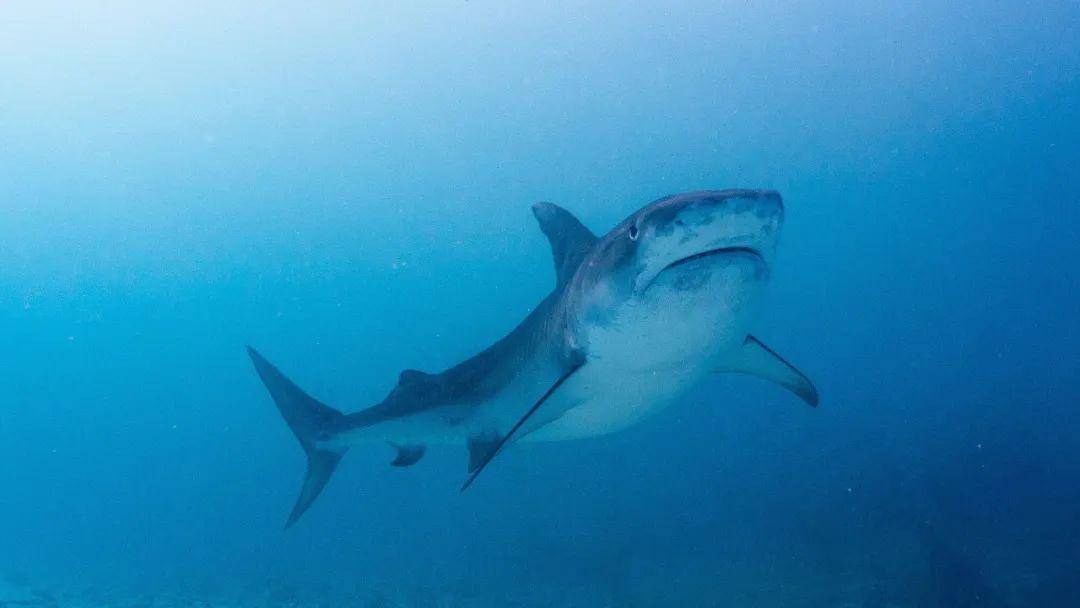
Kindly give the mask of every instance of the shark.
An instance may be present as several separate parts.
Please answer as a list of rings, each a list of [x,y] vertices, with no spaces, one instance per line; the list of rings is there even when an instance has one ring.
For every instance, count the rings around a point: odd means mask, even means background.
[[[750,374],[780,385],[813,407],[819,404],[818,392],[811,380],[751,333],[775,259],[784,216],[782,197],[773,190],[730,189],[692,192],[668,196],[643,206],[601,237],[594,234],[570,212],[552,203],[536,203],[531,209],[551,247],[556,275],[555,287],[513,330],[478,354],[438,373],[404,369],[385,400],[347,415],[307,394],[249,345],[248,352],[257,373],[307,456],[307,471],[285,528],[294,525],[321,493],[344,454],[354,445],[376,442],[390,445],[395,451],[391,466],[406,467],[416,464],[432,444],[463,444],[468,450],[467,476],[460,490],[466,490],[493,459],[515,442],[575,440],[612,433],[642,422],[717,373]]]

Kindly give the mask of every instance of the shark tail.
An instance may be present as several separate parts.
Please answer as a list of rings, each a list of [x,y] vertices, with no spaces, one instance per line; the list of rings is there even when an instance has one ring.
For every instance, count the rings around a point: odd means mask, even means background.
[[[319,445],[318,440],[342,425],[345,417],[342,413],[320,402],[307,394],[252,348],[248,346],[247,350],[258,374],[269,392],[281,414],[299,441],[307,456],[308,466],[299,495],[284,528],[292,526],[317,498],[329,480],[346,450],[332,450]]]

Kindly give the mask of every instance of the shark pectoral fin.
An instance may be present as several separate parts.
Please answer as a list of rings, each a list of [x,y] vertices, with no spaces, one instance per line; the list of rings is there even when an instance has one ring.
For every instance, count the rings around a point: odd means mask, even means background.
[[[475,443],[470,439],[470,472],[459,491],[464,492],[473,482],[480,473],[512,438],[523,425],[560,386],[585,364],[580,361],[555,381],[548,389],[514,425],[507,433],[491,445],[482,445],[479,441]]]
[[[422,444],[410,445],[400,445],[391,442],[390,445],[396,449],[397,453],[395,459],[389,464],[396,467],[406,467],[411,466],[418,462],[424,455],[426,451],[426,446]]]
[[[810,379],[759,340],[752,336],[747,336],[737,359],[716,371],[722,373],[740,373],[752,375],[777,383],[790,391],[812,406],[817,406],[819,402],[818,392]]]

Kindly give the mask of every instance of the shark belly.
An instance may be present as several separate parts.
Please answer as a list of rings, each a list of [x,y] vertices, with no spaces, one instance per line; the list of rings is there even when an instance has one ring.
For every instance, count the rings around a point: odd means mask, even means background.
[[[565,386],[563,414],[529,436],[534,441],[586,438],[620,431],[667,407],[727,362],[737,357],[759,308],[763,284],[763,267],[758,259],[739,254],[697,265],[686,265],[683,272],[660,276],[646,299],[623,307],[613,315],[587,328],[590,357],[585,366]],[[688,284],[702,289],[693,291],[686,289]]]
[[[565,387],[566,393],[552,409],[563,411],[562,415],[526,436],[523,441],[561,441],[593,437],[617,432],[641,421],[674,402],[702,378],[701,371],[694,369],[682,369],[661,374],[647,373],[628,374],[612,367],[597,365],[591,369],[586,368]]]

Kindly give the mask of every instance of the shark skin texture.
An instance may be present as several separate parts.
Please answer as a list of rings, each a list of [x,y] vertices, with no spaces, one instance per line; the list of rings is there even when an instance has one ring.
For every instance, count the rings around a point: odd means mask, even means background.
[[[783,387],[813,407],[819,403],[818,392],[808,377],[750,333],[771,271],[784,216],[783,200],[775,191],[734,189],[685,193],[659,199],[638,210],[599,238],[571,213],[552,203],[537,203],[531,209],[551,245],[557,285],[515,329],[483,351],[437,374],[405,369],[384,401],[346,415],[308,395],[251,347],[247,349],[260,378],[308,457],[308,470],[286,527],[292,526],[317,498],[350,445],[372,442],[388,443],[397,451],[392,466],[405,467],[418,463],[429,444],[465,444],[469,455],[464,491],[499,453],[516,441],[560,441],[605,435],[629,427],[670,404],[714,373],[752,374]]]

